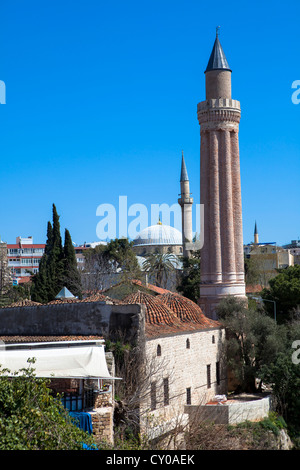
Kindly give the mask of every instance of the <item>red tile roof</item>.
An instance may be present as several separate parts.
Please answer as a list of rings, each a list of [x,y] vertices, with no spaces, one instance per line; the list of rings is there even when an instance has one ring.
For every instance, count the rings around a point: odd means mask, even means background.
[[[89,296],[82,300],[82,302],[94,302],[101,301],[113,303],[115,305],[123,304],[124,303],[123,301],[118,299],[114,299],[110,297],[100,293],[96,293],[89,295]]]
[[[201,309],[196,303],[185,297],[179,294],[170,292],[168,293],[159,295],[157,298],[171,309],[182,322],[194,322],[209,327],[220,326],[219,322],[217,322],[206,317],[203,313]]]
[[[177,313],[168,306],[160,297],[139,291],[129,295],[123,299],[124,304],[128,303],[131,304],[144,304],[146,308],[145,329],[146,335],[148,338],[168,335],[172,335],[184,332],[189,332],[221,327],[219,322],[208,319],[197,305],[193,306],[188,302],[194,303],[188,299],[182,298],[181,301],[182,309],[185,313],[180,316],[179,312],[180,302],[177,302],[177,297],[182,297],[178,294],[170,294],[176,296],[175,302],[170,303],[175,310],[175,304]],[[201,315],[198,310],[198,316],[194,315],[197,308],[200,309]],[[189,318],[187,318],[187,311],[189,314]],[[191,318],[193,312],[194,319]]]
[[[259,285],[255,285],[247,286],[246,284],[246,293],[257,293],[262,291],[263,289],[263,287],[262,286],[258,284]]]
[[[172,325],[178,323],[176,315],[165,305],[161,302],[158,301],[156,297],[149,294],[141,291],[137,291],[127,296],[123,300],[123,304],[144,304],[146,307],[146,323],[153,324],[161,324]]]
[[[21,276],[23,277],[19,277],[18,280],[18,284],[26,283],[31,281],[31,276]],[[25,266],[20,266],[23,267]]]
[[[134,284],[139,285],[143,287],[145,287],[159,294],[169,293],[170,291],[166,289],[153,285],[148,283],[145,285],[139,280],[132,280],[131,282]]]
[[[20,307],[37,306],[42,305],[41,303],[35,302],[28,299],[23,299],[6,306],[2,306],[1,308],[11,308]]]
[[[0,340],[7,344],[21,343],[38,342],[48,342],[71,341],[91,341],[105,339],[101,336],[92,336],[94,335],[86,336],[43,336],[35,335],[37,336],[31,335],[33,336],[4,335],[6,336],[0,336]]]

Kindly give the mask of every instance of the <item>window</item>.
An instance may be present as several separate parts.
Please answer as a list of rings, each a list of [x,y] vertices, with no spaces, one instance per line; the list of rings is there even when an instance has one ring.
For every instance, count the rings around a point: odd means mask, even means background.
[[[161,346],[159,345],[157,345],[157,356],[161,356]]]
[[[207,365],[207,388],[211,388],[211,366],[209,365]]]
[[[169,382],[168,378],[166,378],[163,380],[164,394],[164,406],[170,405],[169,404]]]
[[[186,389],[186,403],[187,405],[191,405],[191,389],[190,387]]]
[[[190,341],[188,338],[186,341],[186,348],[189,349],[190,349]]]
[[[212,343],[215,344],[215,336],[213,334],[212,339]]]
[[[220,385],[220,363],[218,362],[216,362],[216,379],[217,385]]]
[[[151,385],[151,393],[150,391],[151,397],[151,410],[155,410],[156,408],[156,382],[152,382]]]

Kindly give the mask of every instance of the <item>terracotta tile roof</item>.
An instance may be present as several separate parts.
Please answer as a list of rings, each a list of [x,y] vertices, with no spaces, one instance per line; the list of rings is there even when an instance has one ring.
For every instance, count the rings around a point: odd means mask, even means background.
[[[253,285],[249,286],[249,285],[247,286],[246,284],[246,293],[256,293],[261,292],[263,288],[262,286],[258,284],[259,285]]]
[[[58,304],[75,303],[79,303],[80,301],[79,299],[75,298],[66,298],[64,299],[54,299],[54,300],[49,302],[46,304],[44,305],[54,305]]]
[[[160,287],[147,283],[146,285],[144,284],[139,280],[132,280],[131,282],[134,284],[139,285],[143,287],[145,287],[152,291],[153,291],[159,294],[169,293],[170,291],[166,289]]]
[[[184,321],[172,311],[170,307],[167,305],[157,296],[155,296],[139,291],[129,295],[123,299],[123,303],[135,304],[137,303],[145,305],[146,309],[145,327],[146,337],[150,338],[162,336],[202,330],[214,328],[218,328],[221,326],[218,322],[208,319],[201,311],[202,317],[198,317],[198,321],[187,319]],[[183,303],[185,306],[187,302],[183,299]],[[172,294],[175,295],[180,297],[179,294]]]
[[[85,298],[86,299],[70,298],[55,299],[45,304],[35,302],[27,299],[16,302],[6,306],[2,306],[1,308],[9,308],[22,307],[30,306],[53,305],[62,304],[79,303],[94,302],[98,302],[102,301],[111,303],[115,305],[123,304],[122,300],[113,299],[107,296],[97,293],[99,294],[93,294]]]
[[[146,323],[153,324],[159,324],[172,325],[178,323],[177,318],[171,310],[165,305],[161,302],[157,300],[155,296],[141,291],[137,291],[127,296],[123,300],[123,304],[144,304],[146,307]]]
[[[182,322],[193,322],[198,323],[204,326],[209,327],[220,326],[219,322],[217,322],[206,317],[203,313],[201,309],[196,303],[185,297],[179,294],[171,292],[157,296],[157,300],[159,300],[169,307]]]
[[[23,276],[18,279],[18,284],[26,283],[31,281],[31,276]]]
[[[85,336],[37,336],[39,335],[33,336],[5,335],[6,336],[0,336],[0,341],[1,341],[7,344],[23,343],[36,342],[48,342],[71,341],[89,341],[105,339],[101,336],[92,336],[94,335]]]
[[[96,293],[89,295],[89,296],[82,300],[82,302],[90,302],[103,301],[112,303],[115,305],[123,304],[124,303],[123,301],[118,299],[114,299],[110,297],[100,293]]]
[[[20,307],[35,306],[42,305],[41,303],[35,302],[27,299],[23,299],[23,300],[18,301],[6,306],[2,306],[1,308],[11,308]]]

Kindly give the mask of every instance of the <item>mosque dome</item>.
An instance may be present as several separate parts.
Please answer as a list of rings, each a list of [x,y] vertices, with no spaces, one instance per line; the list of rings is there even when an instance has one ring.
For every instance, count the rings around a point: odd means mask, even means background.
[[[134,240],[134,245],[144,246],[155,245],[182,245],[182,236],[181,232],[173,227],[158,222],[158,224],[150,226],[142,230]]]

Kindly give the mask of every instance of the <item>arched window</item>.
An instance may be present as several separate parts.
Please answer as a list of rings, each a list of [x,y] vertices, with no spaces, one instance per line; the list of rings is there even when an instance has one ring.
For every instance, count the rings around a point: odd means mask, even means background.
[[[212,339],[212,343],[215,344],[215,336],[213,334]]]
[[[190,341],[188,338],[186,341],[186,348],[189,349],[190,349]]]
[[[157,356],[161,356],[161,347],[158,343],[157,348]]]

